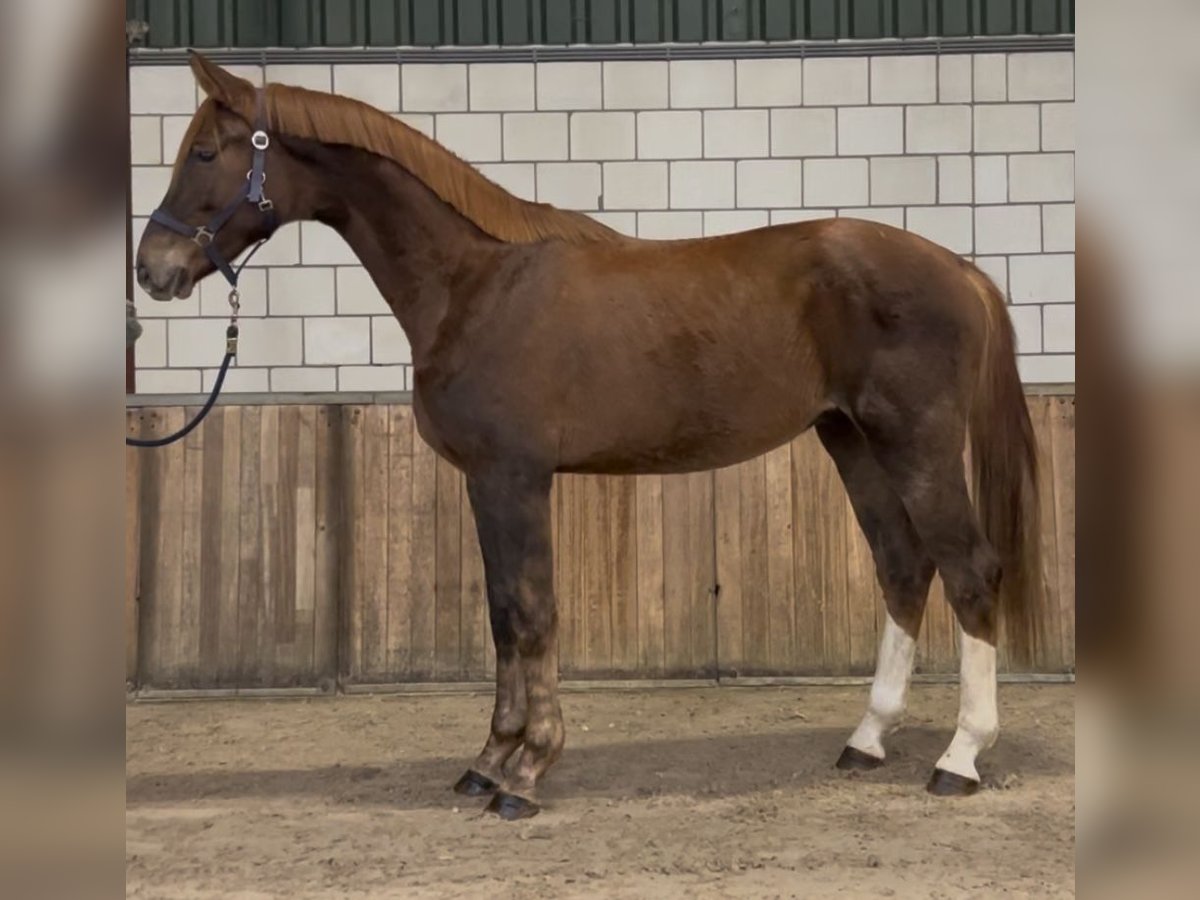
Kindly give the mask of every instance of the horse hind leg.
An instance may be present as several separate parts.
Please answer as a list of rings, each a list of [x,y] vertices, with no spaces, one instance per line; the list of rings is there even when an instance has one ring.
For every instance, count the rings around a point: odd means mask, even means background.
[[[934,404],[928,397],[922,405],[906,406],[892,398],[885,403],[855,411],[874,457],[879,461],[942,578],[948,600],[959,622],[961,639],[960,708],[954,738],[934,769],[928,788],[934,794],[973,794],[980,782],[975,758],[994,744],[999,732],[996,692],[996,628],[1000,567],[998,555],[981,533],[968,494],[962,454],[965,438],[965,414],[953,403]]]
[[[845,486],[860,526],[870,546],[885,599],[887,614],[867,709],[837,762],[838,769],[871,769],[881,765],[885,757],[883,738],[898,726],[906,707],[907,693],[914,661],[916,643],[934,570],[933,561],[929,558],[898,495],[888,482],[887,475],[871,454],[865,439],[848,417],[841,413],[829,413],[817,423],[817,434],[834,461]]]

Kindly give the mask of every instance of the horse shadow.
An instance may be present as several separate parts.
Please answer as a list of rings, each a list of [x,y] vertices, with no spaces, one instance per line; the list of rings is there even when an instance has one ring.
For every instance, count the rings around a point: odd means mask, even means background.
[[[540,788],[542,799],[548,803],[576,798],[605,801],[668,797],[715,799],[743,796],[776,789],[792,792],[848,780],[908,786],[920,791],[953,732],[948,729],[914,726],[900,730],[889,741],[886,765],[869,772],[840,772],[833,767],[847,734],[845,728],[806,726],[794,732],[738,733],[667,739],[630,739],[570,747]],[[340,766],[238,770],[206,770],[160,774],[136,774],[127,779],[127,804],[132,805],[211,800],[314,798],[328,803],[410,810],[447,807],[454,804],[449,789],[469,763],[469,757],[439,756],[397,761],[383,766]],[[1073,773],[1074,759],[1033,734],[1007,734],[980,762],[984,785],[1002,783],[1009,772],[1023,780]]]

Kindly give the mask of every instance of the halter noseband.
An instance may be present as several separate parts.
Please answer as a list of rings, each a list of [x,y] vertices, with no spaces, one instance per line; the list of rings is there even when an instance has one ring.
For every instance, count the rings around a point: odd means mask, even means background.
[[[266,153],[271,141],[266,129],[264,91],[260,88],[257,93],[257,114],[256,129],[251,137],[253,152],[252,168],[247,174],[247,183],[235,198],[205,225],[195,226],[182,222],[161,206],[152,213],[150,220],[177,233],[188,237],[201,247],[210,261],[236,291],[239,276],[243,268],[267,239],[260,240],[236,269],[222,256],[215,243],[216,236],[229,222],[244,202],[254,203],[263,215],[269,232],[273,232],[278,225],[273,203],[265,195],[266,171]]]

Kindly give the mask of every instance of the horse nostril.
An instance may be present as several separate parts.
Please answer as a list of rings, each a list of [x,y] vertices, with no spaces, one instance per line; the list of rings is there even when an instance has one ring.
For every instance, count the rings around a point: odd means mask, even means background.
[[[138,284],[144,288],[148,286],[150,278],[148,268],[142,264],[138,264],[136,267],[136,277]]]

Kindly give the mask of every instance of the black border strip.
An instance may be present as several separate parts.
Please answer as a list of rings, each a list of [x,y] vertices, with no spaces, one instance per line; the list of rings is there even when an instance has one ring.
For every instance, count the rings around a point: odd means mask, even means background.
[[[1074,51],[1075,35],[1022,36],[746,43],[721,42],[698,44],[449,47],[437,48],[403,47],[204,49],[204,54],[218,63],[248,65],[291,64],[542,62],[585,61],[735,59],[798,57],[826,57]],[[130,55],[131,65],[177,65],[186,61],[188,50],[135,48]]]

